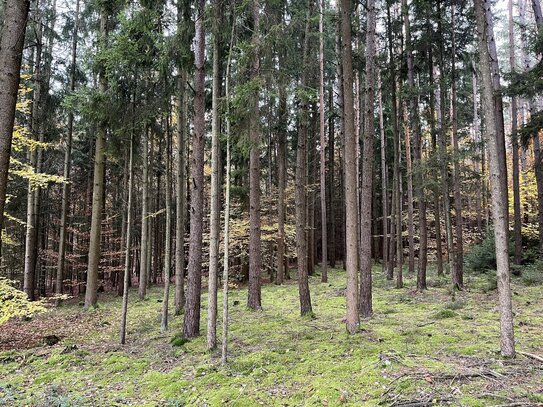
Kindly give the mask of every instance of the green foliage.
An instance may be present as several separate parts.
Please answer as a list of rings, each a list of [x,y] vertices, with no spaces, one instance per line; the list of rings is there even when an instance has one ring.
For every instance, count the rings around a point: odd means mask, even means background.
[[[443,319],[452,318],[458,315],[457,314],[457,313],[448,308],[445,308],[435,313],[434,316],[437,319]]]
[[[45,312],[46,310],[42,303],[29,301],[25,293],[14,288],[6,278],[0,277],[0,325],[6,322],[13,317],[19,316],[30,317],[36,314]]]
[[[177,333],[171,338],[170,343],[173,347],[180,347],[190,341],[181,333]]]
[[[521,277],[523,283],[527,286],[534,286],[543,285],[543,262],[538,261],[533,264],[528,265],[522,268]]]
[[[465,258],[466,266],[472,271],[480,273],[488,272],[490,270],[496,270],[495,238],[493,234],[490,230],[486,235],[482,242],[476,245],[472,246],[470,250],[466,253]]]

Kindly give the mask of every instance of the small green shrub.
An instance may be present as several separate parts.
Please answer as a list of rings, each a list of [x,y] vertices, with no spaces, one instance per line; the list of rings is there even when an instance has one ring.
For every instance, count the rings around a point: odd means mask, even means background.
[[[495,242],[493,234],[489,232],[482,242],[472,247],[465,256],[465,262],[467,267],[471,270],[478,273],[484,273],[490,270],[496,270]]]
[[[464,301],[460,300],[459,300],[446,304],[444,308],[446,309],[453,310],[457,310],[463,308],[465,305]]]
[[[491,292],[497,290],[497,280],[496,276],[493,274],[487,277],[487,279],[482,288],[482,292],[485,293]]]
[[[183,335],[178,333],[171,338],[170,343],[173,347],[180,347],[190,341]]]
[[[540,262],[538,262],[533,265],[526,267],[525,268],[522,273],[522,281],[524,285],[529,286],[537,286],[543,284],[543,264]]]
[[[452,318],[458,315],[453,311],[450,309],[443,309],[435,313],[434,317],[437,319],[443,319]]]

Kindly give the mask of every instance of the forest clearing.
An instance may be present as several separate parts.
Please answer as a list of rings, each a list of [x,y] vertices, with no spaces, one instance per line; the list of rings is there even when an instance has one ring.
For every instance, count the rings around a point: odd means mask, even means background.
[[[309,280],[315,304],[315,318],[299,318],[296,311],[297,287],[293,279],[283,286],[267,285],[263,287],[264,311],[249,311],[243,303],[245,289],[231,290],[231,301],[240,304],[231,308],[230,363],[222,368],[219,354],[206,352],[205,335],[176,347],[174,334],[160,334],[161,290],[153,288],[145,301],[138,301],[133,292],[127,332],[132,339],[125,347],[118,344],[119,297],[108,295],[98,309],[86,314],[80,305],[69,304],[29,321],[10,323],[0,334],[0,405],[114,406],[119,405],[158,406],[259,406],[416,405],[488,406],[503,405],[533,406],[543,402],[543,362],[522,356],[513,361],[499,357],[496,297],[491,276],[466,276],[470,289],[451,301],[448,279],[431,276],[428,292],[416,292],[413,277],[407,276],[405,288],[398,290],[376,270],[374,316],[361,324],[361,332],[353,337],[346,334],[342,321],[345,310],[344,271],[331,270],[329,284],[320,284],[318,274]],[[518,350],[530,353],[543,349],[543,306],[540,300],[543,294],[543,285],[531,286],[523,278],[513,278],[513,296]],[[43,342],[51,335],[59,336],[59,343],[49,347]],[[173,319],[171,332],[179,332],[182,320]]]

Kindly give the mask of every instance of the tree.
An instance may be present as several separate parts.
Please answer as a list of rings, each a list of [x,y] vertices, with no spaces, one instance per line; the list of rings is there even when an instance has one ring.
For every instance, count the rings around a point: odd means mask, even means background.
[[[508,232],[507,218],[505,214],[507,206],[507,198],[502,187],[501,180],[505,175],[500,164],[500,140],[496,124],[495,107],[490,59],[487,36],[488,25],[485,18],[484,0],[474,0],[475,12],[477,27],[477,38],[480,63],[482,104],[484,113],[485,134],[489,155],[489,168],[492,205],[492,213],[494,224],[494,235],[496,247],[497,275],[500,318],[500,344],[502,356],[515,357],[515,351],[511,297],[508,246]]]
[[[374,0],[368,0],[367,5],[366,56],[365,99],[365,116],[362,161],[361,213],[361,236],[360,245],[361,255],[360,274],[361,278],[359,304],[360,313],[362,317],[368,317],[372,315],[372,258],[371,254],[372,220],[372,209],[374,158],[374,137],[375,129],[374,114],[375,82],[376,24],[376,8]]]
[[[210,224],[209,263],[208,296],[207,335],[207,347],[209,351],[216,347],[217,296],[217,288],[219,253],[220,217],[220,193],[219,178],[220,156],[220,121],[219,102],[222,78],[221,75],[220,30],[222,10],[222,2],[218,0],[214,3],[213,52],[213,78],[212,101],[212,143],[211,160],[212,164],[211,183]]]
[[[101,253],[100,253],[104,184],[105,158],[105,153],[107,130],[107,122],[103,118],[98,126],[96,134],[95,149],[94,176],[93,186],[91,227],[88,257],[87,282],[85,296],[85,308],[86,310],[97,305],[97,288],[99,266]],[[109,27],[109,13],[104,4],[100,11],[100,49],[104,51],[107,47]],[[107,81],[105,67],[102,65],[99,75],[99,91],[103,96],[107,89]]]
[[[191,162],[191,198],[190,237],[187,288],[183,332],[186,338],[191,338],[199,336],[200,316],[202,254],[204,190],[204,155],[205,113],[205,37],[204,22],[205,0],[198,0],[196,9],[194,57],[195,69],[194,87],[195,91],[194,100],[194,119],[193,150]]]
[[[259,95],[257,87],[251,96],[251,105],[250,109],[252,113],[249,119],[249,140],[251,144],[249,170],[250,198],[250,222],[249,255],[249,279],[248,300],[247,304],[250,309],[256,310],[261,309],[261,266],[262,262],[261,251],[260,199],[260,144],[261,140],[260,133]],[[250,80],[254,82],[259,80],[260,62],[259,47],[260,49],[260,6],[259,1],[255,0],[251,6],[252,26]]]
[[[358,225],[357,190],[356,145],[357,139],[354,126],[353,73],[352,63],[351,24],[351,0],[341,0],[340,6],[341,50],[341,59],[343,70],[342,80],[343,84],[343,118],[345,131],[344,135],[345,153],[344,163],[345,185],[346,239],[346,268],[347,278],[346,301],[347,305],[346,326],[348,334],[355,334],[359,327],[358,290]]]
[[[8,0],[3,13],[3,20],[2,33],[0,41],[0,233],[3,229],[9,166],[10,161],[17,97],[20,78],[20,73],[26,26],[30,2],[29,0]],[[0,255],[2,238],[0,235]]]

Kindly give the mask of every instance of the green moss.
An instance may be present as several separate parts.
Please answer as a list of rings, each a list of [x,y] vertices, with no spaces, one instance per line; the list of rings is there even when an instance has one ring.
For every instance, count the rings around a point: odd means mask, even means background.
[[[435,313],[434,316],[437,319],[443,319],[452,318],[458,315],[456,313],[450,309],[446,308]]]

